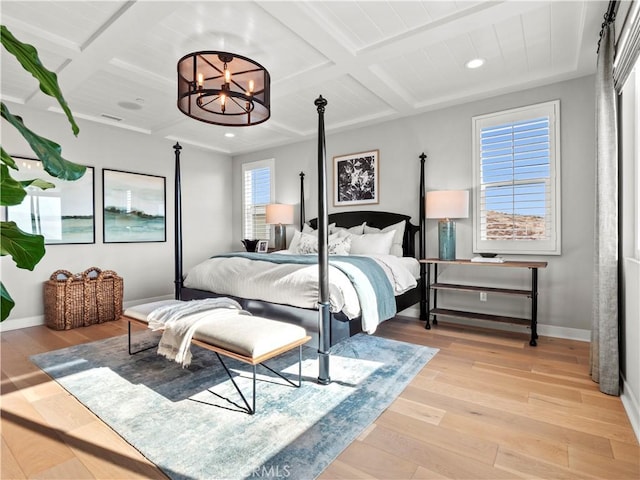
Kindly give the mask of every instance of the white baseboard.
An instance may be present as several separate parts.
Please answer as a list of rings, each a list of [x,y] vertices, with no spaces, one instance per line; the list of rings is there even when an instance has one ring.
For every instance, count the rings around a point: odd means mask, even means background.
[[[540,335],[589,342],[591,337],[591,330],[586,330],[548,325],[538,324],[538,332]],[[527,333],[528,330],[525,326],[505,324],[494,322],[478,320],[450,318],[448,316],[447,321],[456,324],[491,328],[500,330]],[[0,332],[41,325],[45,323],[43,314],[38,316],[7,320],[0,324]],[[134,305],[173,298],[172,294],[124,302],[124,308]],[[420,310],[418,306],[413,306],[397,313],[400,315],[416,318],[420,317]]]
[[[538,334],[544,336],[574,340],[588,342],[591,340],[591,331],[567,327],[562,327],[551,325],[545,325],[538,323]],[[446,317],[446,321],[450,323],[470,326],[485,327],[497,330],[509,331],[523,333],[528,333],[529,329],[525,326],[508,324],[481,320]],[[397,314],[401,315],[416,318],[420,316],[420,307],[412,306]]]
[[[629,386],[623,376],[623,386],[621,396],[621,400],[637,439],[640,443],[640,403],[638,398]]]
[[[397,313],[398,315],[410,317],[415,318],[419,318],[420,316],[420,310],[419,306],[414,305],[402,311]]]
[[[591,330],[573,328],[556,326],[552,325],[538,324],[538,334],[544,336],[567,339],[586,342],[591,342]]]
[[[3,332],[18,329],[26,328],[45,324],[44,315],[40,315],[36,316],[26,317],[14,319],[8,319],[0,323],[0,332]]]
[[[0,323],[0,332],[3,332],[18,329],[26,328],[45,324],[45,319],[44,315],[36,315],[38,316],[25,317],[13,319],[8,319]],[[167,295],[123,302],[123,306],[125,309],[131,306],[140,304],[174,298],[173,294],[167,294]]]

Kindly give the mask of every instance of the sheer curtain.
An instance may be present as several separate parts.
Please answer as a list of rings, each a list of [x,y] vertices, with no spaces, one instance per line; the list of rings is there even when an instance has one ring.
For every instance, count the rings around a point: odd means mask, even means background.
[[[619,367],[618,312],[618,175],[616,94],[613,77],[615,46],[614,24],[610,21],[604,23],[597,62],[596,87],[596,110],[597,132],[595,233],[594,282],[591,351],[591,376],[604,394],[619,395],[620,377]]]

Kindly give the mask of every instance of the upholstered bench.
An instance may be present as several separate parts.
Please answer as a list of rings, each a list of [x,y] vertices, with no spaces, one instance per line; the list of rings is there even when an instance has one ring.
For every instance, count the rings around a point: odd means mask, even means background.
[[[197,327],[192,340],[192,344],[208,349],[215,353],[245,404],[247,413],[251,414],[255,413],[256,385],[256,366],[260,364],[295,387],[301,387],[302,346],[312,338],[306,334],[305,329],[296,325],[250,315],[219,317],[210,323],[205,323]],[[251,365],[253,376],[253,400],[251,408],[220,355],[226,356]],[[151,347],[133,352],[131,348],[131,322],[148,326],[147,318],[151,312],[162,306],[182,302],[178,300],[164,300],[127,308],[121,318],[128,322],[128,346],[130,355],[138,353]],[[298,380],[297,384],[269,367],[264,362],[291,350],[298,347]]]

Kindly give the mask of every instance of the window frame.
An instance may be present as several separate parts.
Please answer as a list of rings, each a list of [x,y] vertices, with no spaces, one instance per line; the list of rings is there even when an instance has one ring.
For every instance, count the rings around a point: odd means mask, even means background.
[[[473,190],[473,253],[490,252],[494,253],[518,255],[561,255],[561,147],[560,124],[560,100],[555,100],[481,115],[472,117]],[[532,119],[544,116],[549,116],[549,137],[550,147],[549,170],[549,196],[551,204],[549,210],[552,217],[548,223],[551,233],[550,238],[546,240],[482,240],[481,204],[483,187],[481,183],[481,141],[480,137],[482,128],[501,125],[511,122]],[[532,179],[530,183],[540,183],[541,179]]]
[[[638,58],[634,67],[635,81],[634,103],[635,113],[634,124],[635,134],[634,142],[635,158],[635,190],[634,194],[635,214],[635,259],[640,261],[640,131],[640,58]]]
[[[246,202],[246,189],[245,176],[247,172],[258,169],[265,168],[269,168],[269,176],[270,186],[269,201],[266,205],[274,202],[275,194],[275,158],[268,159],[244,163],[243,162],[241,170],[241,206],[242,238],[252,238],[247,235],[246,226],[247,203]],[[266,237],[254,238],[256,239],[270,240],[272,236],[271,233],[271,226],[267,226],[266,231]]]

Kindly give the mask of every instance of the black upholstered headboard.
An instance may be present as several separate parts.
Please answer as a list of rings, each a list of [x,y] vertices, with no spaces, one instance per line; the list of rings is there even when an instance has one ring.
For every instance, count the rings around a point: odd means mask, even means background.
[[[328,214],[328,224],[336,223],[336,226],[347,228],[359,225],[365,222],[368,226],[381,229],[399,222],[405,220],[406,224],[403,241],[403,256],[416,257],[416,244],[415,237],[420,228],[410,222],[410,216],[401,214],[381,211],[346,211]],[[317,217],[308,222],[311,227],[317,229]]]

